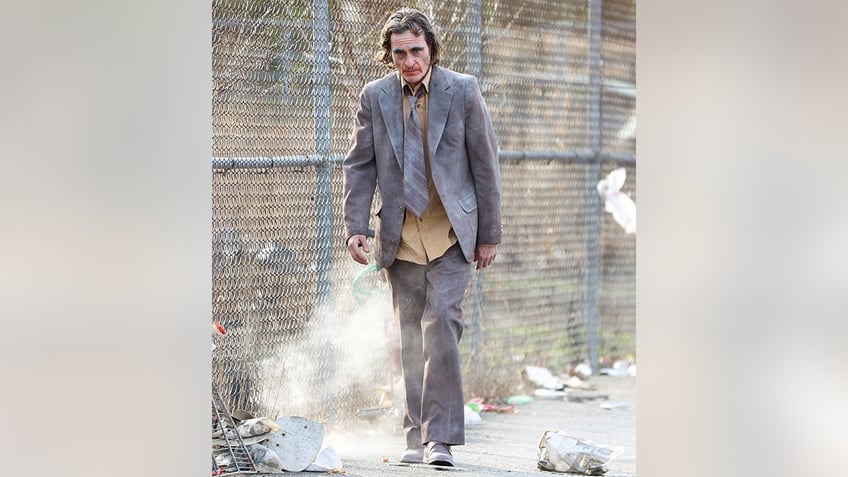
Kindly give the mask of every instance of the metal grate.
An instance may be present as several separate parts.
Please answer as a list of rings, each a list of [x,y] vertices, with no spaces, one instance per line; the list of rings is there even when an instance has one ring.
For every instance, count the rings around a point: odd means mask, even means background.
[[[212,389],[212,410],[213,414],[212,433],[213,441],[212,464],[212,475],[252,474],[257,472],[252,459],[241,437],[237,431],[237,426],[226,406],[216,386],[213,382]]]

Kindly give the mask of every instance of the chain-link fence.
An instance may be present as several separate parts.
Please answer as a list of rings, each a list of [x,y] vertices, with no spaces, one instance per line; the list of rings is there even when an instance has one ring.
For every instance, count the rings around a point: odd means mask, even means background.
[[[635,199],[635,0],[415,2],[340,0],[213,0],[213,52],[213,318],[228,330],[213,352],[213,377],[229,405],[260,415],[301,415],[329,419],[349,417],[365,408],[385,407],[398,389],[400,370],[396,328],[388,294],[375,271],[354,263],[347,255],[342,218],[342,160],[347,150],[361,87],[389,71],[377,61],[380,28],[389,12],[406,5],[419,8],[431,18],[444,46],[441,65],[477,76],[491,112],[501,151],[504,237],[495,266],[473,274],[464,305],[466,328],[462,343],[466,396],[503,397],[517,385],[523,365],[541,365],[562,373],[574,363],[635,354],[635,235],[627,235],[604,210],[595,186],[612,168],[625,167],[628,175],[623,191]]]

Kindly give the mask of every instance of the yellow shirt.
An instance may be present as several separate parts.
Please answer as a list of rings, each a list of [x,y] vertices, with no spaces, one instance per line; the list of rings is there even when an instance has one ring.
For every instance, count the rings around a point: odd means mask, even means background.
[[[429,196],[429,204],[420,217],[416,217],[411,212],[407,210],[401,233],[401,239],[396,258],[423,265],[442,256],[447,250],[458,241],[452,228],[441,200],[434,186],[430,170],[430,162],[427,137],[428,125],[429,85],[432,67],[417,88],[425,88],[425,92],[418,100],[416,104],[422,131],[425,161],[427,169],[427,173]],[[408,117],[410,110],[408,99],[405,94],[403,104],[404,118]],[[406,92],[408,85],[401,75],[401,83],[402,91]]]

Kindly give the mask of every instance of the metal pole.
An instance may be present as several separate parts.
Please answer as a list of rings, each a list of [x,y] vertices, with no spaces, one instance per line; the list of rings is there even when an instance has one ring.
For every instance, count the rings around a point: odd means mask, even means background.
[[[467,14],[468,32],[468,57],[467,73],[477,77],[478,83],[482,81],[482,18],[481,14],[482,6],[482,0],[468,0],[468,10]]]
[[[482,91],[482,29],[481,6],[482,0],[468,0],[467,24],[468,28],[468,56],[467,73],[475,76]],[[473,292],[471,296],[474,297],[468,336],[469,340],[470,353],[469,360],[473,368],[478,368],[477,373],[482,362],[481,352],[484,348],[482,328],[483,300],[483,273],[481,269],[473,274]]]
[[[316,168],[316,189],[315,194],[316,226],[317,301],[319,305],[326,304],[331,298],[332,242],[332,207],[330,165],[330,120],[329,9],[327,0],[315,0],[313,22],[314,72],[313,76],[314,96],[315,147],[319,162]]]
[[[597,371],[599,360],[599,269],[600,199],[596,191],[596,185],[600,178],[601,172],[600,168],[601,160],[588,163],[586,175],[587,197],[587,241],[586,245],[587,257],[586,283],[587,287],[586,300],[587,313],[586,334],[588,357],[593,372]],[[587,126],[590,149],[600,158],[601,146],[601,58],[602,0],[589,0],[588,30],[589,40],[588,62],[589,68],[589,94]]]
[[[323,378],[323,397],[321,407],[330,420],[334,419],[337,408],[333,393],[335,382],[335,359],[332,341],[333,320],[335,315],[332,309],[331,271],[332,267],[332,206],[330,182],[330,89],[329,78],[330,74],[329,57],[329,15],[328,0],[314,0],[313,9],[313,40],[314,60],[313,83],[314,90],[313,109],[315,132],[315,150],[320,161],[316,167],[315,211],[316,215],[316,243],[317,301],[316,306],[315,335],[320,341],[316,358],[319,363],[318,379]]]

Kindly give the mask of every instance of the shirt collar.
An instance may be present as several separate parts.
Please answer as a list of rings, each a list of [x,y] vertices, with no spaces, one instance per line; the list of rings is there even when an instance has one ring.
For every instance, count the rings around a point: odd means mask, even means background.
[[[425,92],[429,94],[429,85],[433,69],[432,65],[431,65],[421,82],[419,87],[425,87]],[[401,83],[401,88],[405,95],[406,87],[408,84],[399,71],[398,76],[400,77]]]

